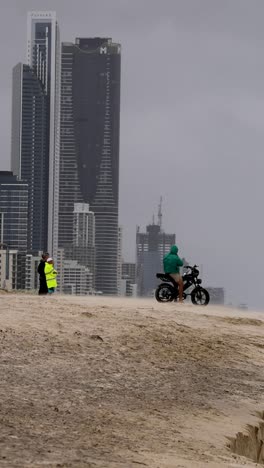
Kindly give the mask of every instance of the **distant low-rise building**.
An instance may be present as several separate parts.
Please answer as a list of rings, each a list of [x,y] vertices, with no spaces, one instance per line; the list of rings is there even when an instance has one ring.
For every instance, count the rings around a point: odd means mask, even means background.
[[[42,252],[40,252],[36,255],[32,254],[28,254],[26,255],[25,266],[26,275],[25,282],[25,290],[29,291],[36,290],[39,288],[39,283],[38,266],[40,262]]]
[[[131,297],[137,297],[138,293],[137,292],[137,284],[131,284],[130,287],[131,293]]]
[[[122,277],[129,277],[132,283],[135,284],[136,282],[136,264],[131,262],[123,262],[122,265]]]
[[[64,270],[63,291],[65,294],[82,295],[93,294],[93,275],[88,268],[83,265],[80,265],[77,261],[73,260],[64,260]]]
[[[28,184],[14,176],[12,172],[8,171],[0,171],[0,248],[3,248],[9,251],[17,251],[16,264],[17,272],[16,289],[25,289],[25,258],[27,250],[27,243],[28,207]]]
[[[117,288],[118,296],[122,296],[122,288],[123,290],[122,281],[122,248],[123,234],[123,230],[121,226],[119,226],[118,231],[118,242],[117,261]]]
[[[122,296],[136,296],[135,281],[136,283],[136,264],[134,263],[123,262],[122,265],[122,273],[120,283],[120,291],[119,295]]]
[[[64,249],[59,248],[57,252],[57,263],[55,266],[57,273],[58,271],[57,280],[57,292],[62,293],[63,293],[64,279],[64,269],[65,253]]]
[[[22,252],[27,252],[27,234],[28,200],[28,184],[20,180],[9,171],[0,171],[0,243],[7,245],[9,249],[18,250]]]
[[[76,260],[79,264],[88,268],[93,275],[93,287],[94,289],[95,273],[95,218],[94,214],[90,209],[89,204],[85,203],[74,203],[73,222],[73,244],[64,247],[64,255],[67,260]]]
[[[18,289],[18,250],[1,249],[0,252],[0,289],[4,289],[9,291]]]
[[[129,277],[123,276],[120,283],[120,296],[135,297],[137,296],[137,285],[133,283]]]

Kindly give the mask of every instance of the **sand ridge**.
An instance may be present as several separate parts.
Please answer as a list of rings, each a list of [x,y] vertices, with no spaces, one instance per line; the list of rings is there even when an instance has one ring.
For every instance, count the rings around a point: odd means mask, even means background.
[[[256,412],[264,409],[263,355],[264,317],[261,313],[243,312],[225,308],[199,308],[186,304],[159,304],[153,300],[60,296],[46,298],[29,295],[4,294],[0,298],[0,341],[1,345],[0,386],[1,429],[0,434],[0,466],[29,467],[45,466],[54,467],[122,467],[147,466],[152,468],[189,467],[253,467],[257,464],[228,451],[227,437],[233,437],[247,425],[257,421]]]

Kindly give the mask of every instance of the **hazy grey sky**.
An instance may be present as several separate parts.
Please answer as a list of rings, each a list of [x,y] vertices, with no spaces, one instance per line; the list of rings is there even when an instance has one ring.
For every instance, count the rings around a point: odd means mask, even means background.
[[[129,260],[134,259],[135,232],[137,223],[144,228],[156,210],[160,195],[164,196],[164,227],[169,232],[176,232],[180,253],[194,263],[203,264],[204,280],[212,286],[225,286],[229,300],[236,302],[248,302],[251,306],[264,307],[263,217],[264,129],[264,0],[73,0],[1,0],[0,34],[1,74],[0,96],[1,100],[1,169],[8,169],[10,160],[11,67],[26,57],[26,14],[28,10],[52,9],[57,11],[62,40],[71,41],[77,36],[107,35],[122,43],[122,95],[120,173],[120,221],[124,228],[124,257]]]

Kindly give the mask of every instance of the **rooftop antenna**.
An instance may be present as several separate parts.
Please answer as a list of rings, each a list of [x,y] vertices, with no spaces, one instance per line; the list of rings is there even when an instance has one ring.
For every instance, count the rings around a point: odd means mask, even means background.
[[[155,215],[153,213],[152,222],[153,226],[155,223]]]
[[[158,224],[160,227],[161,229],[162,227],[162,202],[163,200],[161,195],[160,200],[158,211]]]

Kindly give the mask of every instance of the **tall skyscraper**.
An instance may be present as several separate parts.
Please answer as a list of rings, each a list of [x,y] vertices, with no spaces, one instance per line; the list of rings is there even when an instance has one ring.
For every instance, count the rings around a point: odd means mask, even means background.
[[[13,71],[12,135],[12,144],[11,167],[14,174],[26,181],[29,187],[28,246],[28,250],[48,250],[56,257],[58,242],[59,174],[60,105],[60,51],[59,32],[55,12],[29,12],[28,17],[28,32],[27,55],[28,65],[18,64]]]
[[[60,183],[59,236],[59,246],[66,248],[73,243],[73,234],[72,229],[74,203],[89,203],[91,208],[95,215],[96,275],[96,289],[108,294],[117,294],[118,260],[118,202],[119,180],[119,133],[120,111],[120,45],[114,43],[108,38],[76,39],[76,44],[64,43],[62,47],[61,100],[61,138]]]
[[[46,98],[46,132],[47,136],[46,141],[46,148],[49,167],[48,194],[48,251],[56,258],[58,246],[58,224],[59,202],[59,179],[60,125],[60,75],[61,53],[59,30],[56,18],[56,12],[34,11],[28,14],[28,33],[27,54],[28,64],[33,72],[40,82]]]
[[[49,163],[47,150],[48,146],[47,131],[47,116],[46,112],[47,106],[47,99],[42,84],[29,66],[20,63],[13,68],[13,91],[12,114],[12,133],[11,168],[14,174],[28,183],[29,192],[28,200],[29,204],[28,209],[28,251],[47,250],[48,204],[48,197],[49,189],[48,184],[49,176],[48,172],[49,168]]]

